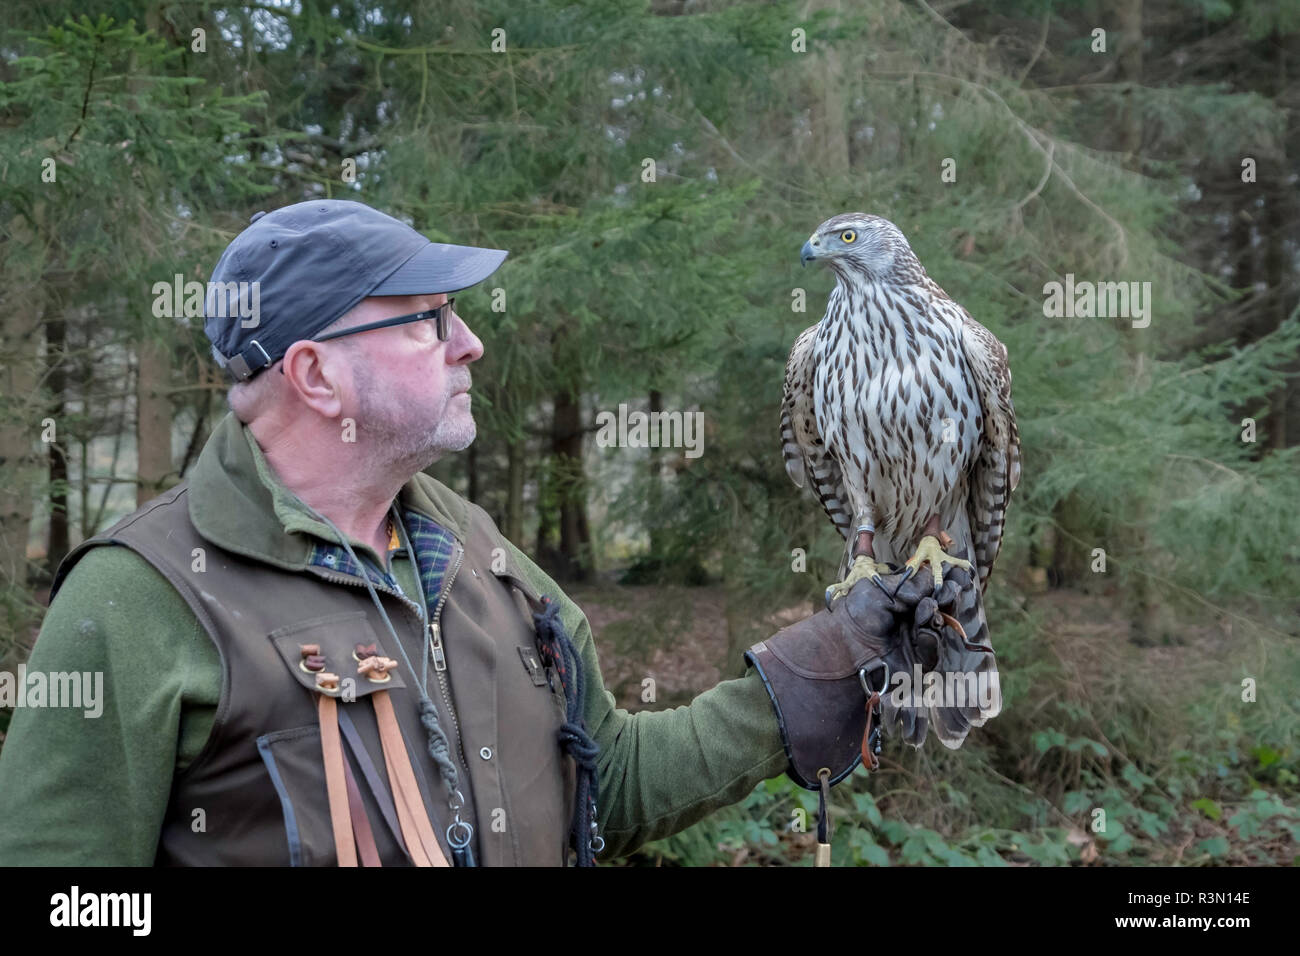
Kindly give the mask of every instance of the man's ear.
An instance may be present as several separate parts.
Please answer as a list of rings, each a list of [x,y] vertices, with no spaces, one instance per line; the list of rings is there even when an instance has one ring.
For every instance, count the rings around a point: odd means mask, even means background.
[[[342,409],[342,380],[345,373],[345,364],[322,343],[301,340],[291,345],[284,356],[283,365],[286,384],[303,404],[325,418],[338,418]]]

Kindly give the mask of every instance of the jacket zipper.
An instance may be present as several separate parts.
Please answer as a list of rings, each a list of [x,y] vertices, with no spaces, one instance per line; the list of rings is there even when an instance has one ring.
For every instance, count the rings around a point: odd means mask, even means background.
[[[468,775],[468,762],[465,756],[458,720],[454,709],[445,675],[446,663],[438,623],[441,611],[449,595],[450,589],[463,561],[464,548],[457,544],[457,559],[449,577],[445,581],[441,595],[429,624],[431,643],[430,653],[434,660],[435,670],[445,706],[455,732],[457,748],[464,771]],[[365,581],[335,572],[316,570],[317,574],[325,580],[365,588]],[[418,613],[415,603],[402,594],[383,585],[372,582],[377,590],[399,599],[410,613]],[[418,566],[413,573],[420,574]]]
[[[440,632],[440,616],[464,557],[464,550],[458,543],[456,561],[450,573],[444,581],[441,594],[429,623],[431,641],[430,650],[436,674],[456,736],[457,746],[463,766],[468,774],[468,762],[465,756],[457,715],[451,701],[451,697],[446,677],[446,660]]]

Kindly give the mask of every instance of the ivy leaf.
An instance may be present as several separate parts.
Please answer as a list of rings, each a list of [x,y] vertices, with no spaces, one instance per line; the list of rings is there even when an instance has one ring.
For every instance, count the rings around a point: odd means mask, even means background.
[[[1150,786],[1154,783],[1153,779],[1139,771],[1136,766],[1131,764],[1126,764],[1121,774],[1121,779],[1131,787],[1139,792]]]
[[[862,830],[856,830],[850,842],[855,856],[869,865],[876,866],[891,866],[891,861],[887,850],[876,843],[869,832]]]
[[[1031,738],[1035,748],[1040,753],[1045,753],[1054,747],[1063,746],[1066,742],[1066,736],[1059,731],[1051,729],[1035,731]]]
[[[920,834],[913,834],[904,843],[901,849],[901,857],[904,863],[926,863],[930,862],[925,838]]]
[[[1222,815],[1222,809],[1218,803],[1211,799],[1207,798],[1200,798],[1192,803],[1190,807],[1201,811],[1209,818],[1215,821],[1221,820]]]
[[[1222,835],[1198,842],[1197,848],[1208,853],[1213,859],[1221,859],[1227,856],[1229,849],[1228,841]]]
[[[1089,795],[1083,791],[1070,791],[1065,794],[1063,802],[1063,810],[1066,815],[1071,815],[1082,812],[1088,809],[1092,806],[1092,801]]]
[[[1134,842],[1131,834],[1127,833],[1123,833],[1107,844],[1107,851],[1113,854],[1123,854],[1128,852],[1132,847]]]
[[[881,825],[882,817],[872,795],[868,793],[854,793],[853,798],[855,807],[859,814],[863,815],[869,824],[877,827]]]
[[[1267,768],[1281,759],[1281,753],[1266,745],[1262,745],[1251,750],[1251,754],[1258,760],[1261,769]]]
[[[976,860],[979,865],[984,866],[992,866],[1005,867],[1009,865],[996,851],[987,846],[980,846],[976,852]]]

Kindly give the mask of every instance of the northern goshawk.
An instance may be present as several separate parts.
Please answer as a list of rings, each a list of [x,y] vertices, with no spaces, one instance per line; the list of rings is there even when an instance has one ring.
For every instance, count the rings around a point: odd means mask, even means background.
[[[1020,476],[1020,448],[1005,346],[930,279],[899,228],[880,216],[850,213],[827,219],[802,246],[801,262],[823,261],[837,276],[824,318],[798,336],[787,363],[781,419],[784,465],[797,486],[810,487],[847,543],[839,581],[827,589],[828,604],[860,580],[894,573],[887,563],[904,563],[911,573],[928,563],[937,588],[942,582],[942,563],[971,568],[945,548],[970,556],[982,594],[1001,546],[1007,501]],[[930,719],[946,746],[959,746],[969,724],[978,726],[1000,709],[1000,694],[996,705]],[[981,631],[988,642],[981,606]]]

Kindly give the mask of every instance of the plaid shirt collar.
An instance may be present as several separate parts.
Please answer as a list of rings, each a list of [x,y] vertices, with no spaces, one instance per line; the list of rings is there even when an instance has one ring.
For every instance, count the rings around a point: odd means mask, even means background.
[[[456,539],[453,535],[430,518],[407,508],[402,511],[402,519],[417,559],[427,604],[431,613],[438,599],[444,578],[455,552]],[[312,542],[306,563],[358,578],[365,576],[377,587],[384,587],[400,593],[401,589],[394,577],[367,561],[363,567],[354,562],[341,545],[317,539]]]

